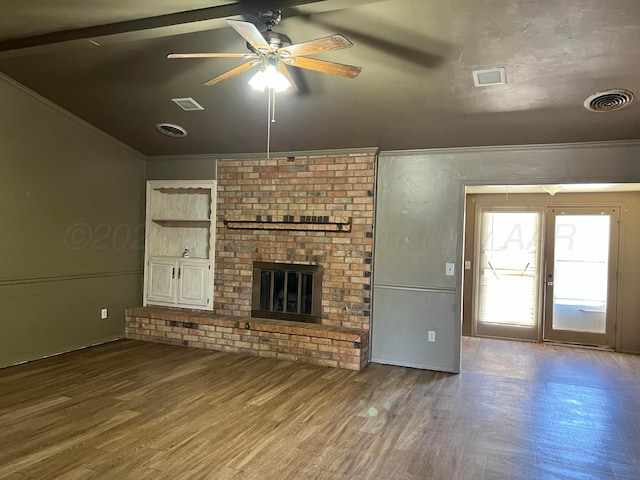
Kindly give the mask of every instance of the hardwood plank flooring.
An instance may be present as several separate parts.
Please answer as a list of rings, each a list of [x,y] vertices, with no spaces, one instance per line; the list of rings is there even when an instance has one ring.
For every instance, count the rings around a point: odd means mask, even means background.
[[[296,363],[166,345],[126,340],[0,370],[0,479],[218,479],[222,480],[353,479],[565,480],[574,479],[628,480],[640,478],[640,356],[573,348],[464,337],[463,342],[463,372],[459,375],[373,364],[361,373]]]

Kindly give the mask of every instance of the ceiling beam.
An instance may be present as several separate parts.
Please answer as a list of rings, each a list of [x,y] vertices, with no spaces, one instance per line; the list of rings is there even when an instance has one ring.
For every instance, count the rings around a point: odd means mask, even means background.
[[[155,29],[196,23],[236,16],[250,11],[259,9],[259,2],[253,1],[242,1],[223,5],[138,19],[61,31],[7,40],[0,42],[0,52],[5,51],[23,49],[78,40],[96,39],[104,37],[137,32],[142,32]],[[272,8],[282,8],[310,3],[317,0],[277,0],[272,3]]]
[[[239,0],[233,3],[205,8],[113,23],[47,33],[31,36],[0,41],[0,57],[39,53],[70,46],[92,46],[161,37],[217,28],[227,25],[224,19],[264,9],[266,3],[253,0]],[[379,2],[380,0],[274,0],[269,2],[269,9],[283,9],[314,4],[309,10],[316,12],[336,10],[359,5]]]

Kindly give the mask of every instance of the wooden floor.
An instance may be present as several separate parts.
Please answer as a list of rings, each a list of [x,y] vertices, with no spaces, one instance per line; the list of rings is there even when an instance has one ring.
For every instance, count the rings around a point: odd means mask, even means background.
[[[640,479],[640,356],[467,337],[463,341],[463,373],[455,375],[373,364],[364,373],[136,341],[121,341],[23,365],[0,370],[0,479],[8,479],[290,479],[520,479]]]

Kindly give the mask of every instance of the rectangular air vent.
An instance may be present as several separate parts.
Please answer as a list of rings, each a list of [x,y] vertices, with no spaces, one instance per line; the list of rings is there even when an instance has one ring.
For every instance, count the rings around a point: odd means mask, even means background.
[[[171,100],[181,107],[183,110],[188,111],[204,110],[205,109],[192,98],[188,97],[189,98],[175,98]]]
[[[473,75],[474,85],[477,87],[506,84],[506,70],[503,67],[488,69],[477,70],[473,71]]]

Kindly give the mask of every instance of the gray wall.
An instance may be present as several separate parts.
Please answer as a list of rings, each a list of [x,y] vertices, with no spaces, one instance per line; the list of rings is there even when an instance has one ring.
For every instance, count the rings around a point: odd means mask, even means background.
[[[0,367],[121,337],[124,333],[124,308],[141,304],[142,263],[144,240],[144,158],[0,75],[0,173],[0,351]],[[101,320],[99,310],[104,307],[109,308],[109,319]]]
[[[217,169],[216,157],[205,155],[194,155],[190,156],[151,156],[147,157],[146,170],[146,180],[215,180]]]
[[[460,371],[462,282],[461,269],[463,256],[465,185],[503,184],[608,183],[640,182],[640,143],[601,144],[436,150],[424,151],[382,152],[379,158],[377,187],[372,326],[372,361],[454,372]],[[456,277],[445,277],[445,262],[456,262]],[[636,324],[626,332],[637,340],[640,329]],[[436,331],[436,343],[427,343],[428,330]]]

